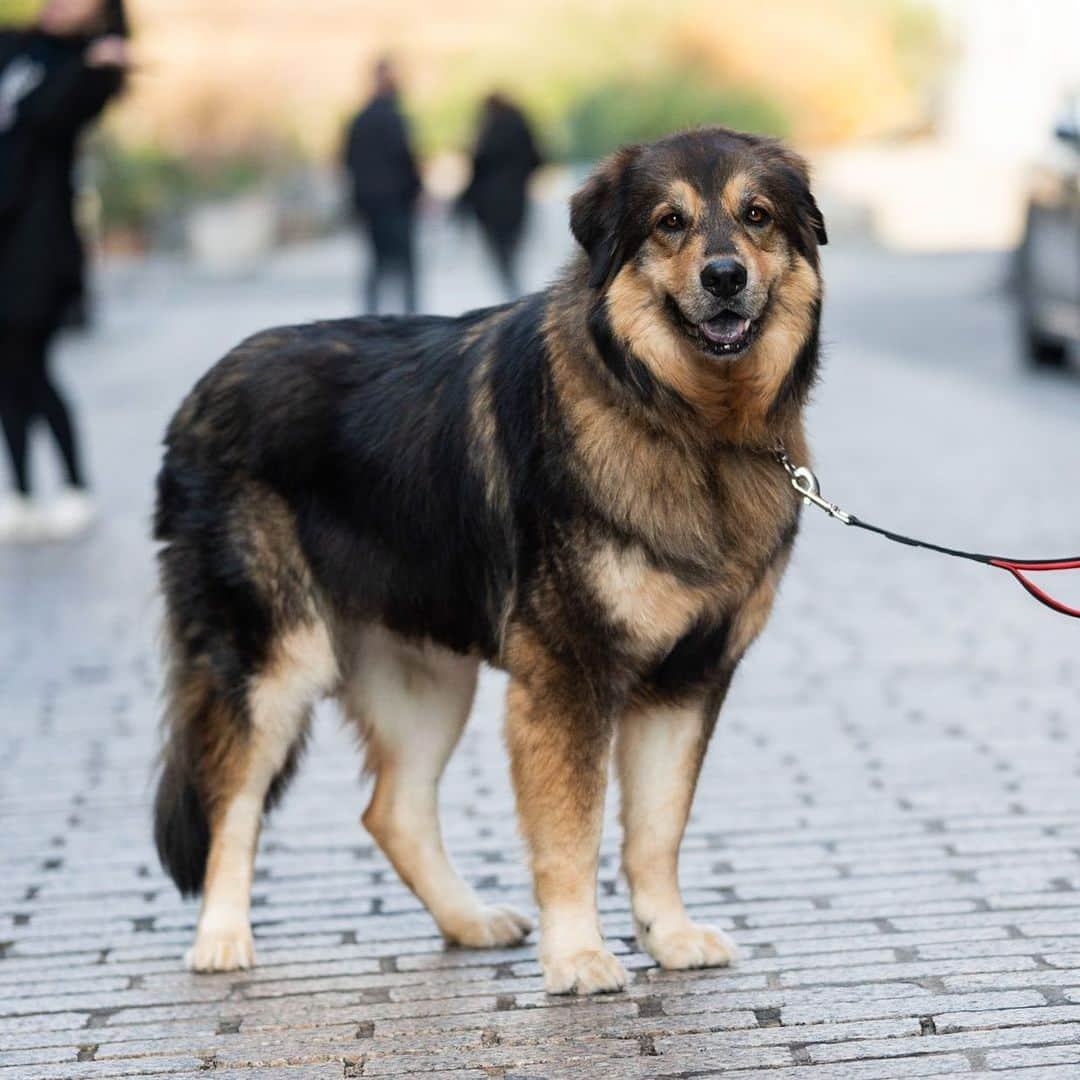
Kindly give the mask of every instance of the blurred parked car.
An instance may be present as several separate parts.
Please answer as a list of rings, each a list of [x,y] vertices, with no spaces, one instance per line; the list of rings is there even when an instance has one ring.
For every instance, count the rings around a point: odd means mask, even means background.
[[[1056,127],[1054,151],[1036,171],[1029,197],[1024,234],[1017,255],[1016,277],[1025,360],[1035,367],[1061,367],[1067,363],[1070,346],[1080,345],[1080,97],[1075,99]]]

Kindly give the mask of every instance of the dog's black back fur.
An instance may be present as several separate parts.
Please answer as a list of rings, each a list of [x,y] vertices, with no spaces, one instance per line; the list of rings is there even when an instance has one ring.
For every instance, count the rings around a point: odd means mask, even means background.
[[[537,455],[535,413],[543,394],[541,297],[533,297],[506,314],[497,327],[463,350],[461,333],[501,312],[493,308],[456,318],[357,318],[259,335],[239,347],[194,390],[192,425],[172,428],[159,481],[158,539],[168,541],[196,533],[229,537],[227,522],[212,517],[228,508],[228,490],[240,477],[267,486],[295,510],[300,544],[323,594],[349,619],[380,619],[391,629],[409,636],[426,636],[454,650],[494,654],[499,614],[515,570],[503,522],[493,516],[484,497],[484,481],[470,457],[469,385],[478,364],[489,354],[499,366],[495,407],[500,438],[508,441],[506,459],[517,466],[510,485],[519,509],[526,509]],[[192,566],[187,587],[221,594],[232,619],[243,609],[243,632],[233,632],[244,668],[264,653],[268,620],[255,595],[243,596],[242,573],[230,589],[216,570]]]

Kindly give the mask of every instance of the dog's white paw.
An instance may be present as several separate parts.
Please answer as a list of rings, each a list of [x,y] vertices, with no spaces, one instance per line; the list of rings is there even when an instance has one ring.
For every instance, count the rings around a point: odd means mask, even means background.
[[[511,946],[521,944],[533,928],[531,920],[510,906],[501,905],[479,907],[475,912],[464,916],[446,927],[444,932],[448,939],[455,943],[466,947],[485,948]]]
[[[668,927],[655,923],[648,929],[638,925],[638,937],[641,944],[663,968],[673,970],[729,966],[738,959],[738,953],[735,944],[725,933],[713,927],[697,924],[687,920],[682,920]]]
[[[198,927],[194,944],[185,957],[185,964],[188,969],[197,972],[224,972],[251,968],[255,961],[253,937],[249,923],[245,920],[235,920],[228,923]]]
[[[602,947],[582,950],[565,956],[550,957],[543,960],[545,990],[551,994],[571,994],[588,995],[623,990],[627,982],[627,975],[621,964],[612,953]]]

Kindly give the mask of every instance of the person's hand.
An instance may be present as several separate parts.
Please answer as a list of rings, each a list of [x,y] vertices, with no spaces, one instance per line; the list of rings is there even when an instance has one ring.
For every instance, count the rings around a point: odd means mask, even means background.
[[[94,67],[127,67],[130,63],[130,51],[127,39],[119,35],[109,35],[97,39],[89,45],[85,54],[85,60],[88,65]]]

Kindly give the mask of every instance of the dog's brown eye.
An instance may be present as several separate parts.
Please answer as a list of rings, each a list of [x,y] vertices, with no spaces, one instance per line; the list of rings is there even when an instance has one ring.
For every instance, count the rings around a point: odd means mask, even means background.
[[[761,227],[767,224],[772,220],[770,215],[763,207],[756,205],[752,205],[747,210],[745,216],[746,221],[749,225]]]
[[[658,223],[662,230],[671,233],[682,231],[685,227],[686,223],[682,215],[676,212],[672,212],[663,216]]]

